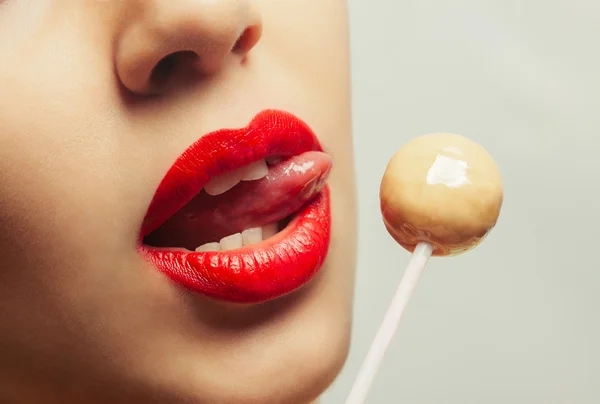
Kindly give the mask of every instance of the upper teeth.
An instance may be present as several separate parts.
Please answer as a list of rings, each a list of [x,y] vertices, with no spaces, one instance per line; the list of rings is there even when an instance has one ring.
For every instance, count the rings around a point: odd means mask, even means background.
[[[242,168],[243,171],[241,179],[243,181],[249,181],[256,180],[260,179],[264,177],[268,174],[268,168],[265,160],[263,159]]]
[[[213,178],[204,186],[205,191],[210,195],[215,196],[226,192],[235,186],[241,181],[247,181],[258,180],[264,177],[268,174],[268,168],[265,160],[263,159],[230,172],[228,172]]]

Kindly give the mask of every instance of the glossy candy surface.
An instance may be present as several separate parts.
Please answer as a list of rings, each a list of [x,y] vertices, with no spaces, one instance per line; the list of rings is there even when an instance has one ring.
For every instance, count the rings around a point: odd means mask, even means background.
[[[489,153],[477,143],[457,134],[440,133],[421,136],[412,140],[394,154],[387,167],[380,188],[380,204],[385,226],[392,237],[410,253],[419,242],[428,242],[433,244],[433,256],[448,256],[461,254],[479,245],[496,224],[503,200],[503,186],[500,171]]]

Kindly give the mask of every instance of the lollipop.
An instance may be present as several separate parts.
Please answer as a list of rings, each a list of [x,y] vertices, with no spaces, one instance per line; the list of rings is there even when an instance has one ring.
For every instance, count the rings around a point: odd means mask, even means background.
[[[371,384],[419,279],[430,257],[456,255],[469,251],[481,243],[497,222],[503,200],[502,179],[498,168],[490,155],[479,144],[459,135],[443,133],[426,135],[412,140],[395,153],[387,167],[380,188],[380,204],[384,222],[389,233],[401,246],[413,253],[402,279],[356,379],[346,404],[360,404],[364,402]]]

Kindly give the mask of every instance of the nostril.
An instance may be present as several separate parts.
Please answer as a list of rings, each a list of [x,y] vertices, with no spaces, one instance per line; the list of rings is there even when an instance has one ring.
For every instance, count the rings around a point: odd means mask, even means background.
[[[248,29],[246,29],[240,36],[235,43],[231,51],[234,53],[240,52],[243,47],[244,42],[247,41],[248,33]]]
[[[252,26],[245,29],[236,42],[230,52],[237,53],[245,53],[249,51],[256,43],[261,35],[261,31],[259,26]]]
[[[150,81],[153,88],[162,87],[175,73],[178,67],[187,64],[192,64],[197,57],[196,53],[192,51],[180,51],[168,55],[161,59],[152,70]]]

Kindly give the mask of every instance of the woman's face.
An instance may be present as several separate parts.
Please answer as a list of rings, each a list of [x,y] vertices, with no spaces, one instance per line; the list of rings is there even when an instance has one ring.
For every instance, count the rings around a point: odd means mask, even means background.
[[[306,403],[316,398],[333,380],[343,365],[348,350],[355,257],[355,225],[346,11],[344,0],[0,0],[0,238],[0,401],[10,403]],[[319,151],[312,132],[334,161],[329,177],[331,217],[328,213],[326,191],[311,199],[328,173],[330,160]],[[264,233],[245,232],[240,249],[238,235],[217,244],[225,233],[246,230],[245,222]],[[270,221],[283,226],[293,218],[279,234],[267,236]],[[211,195],[230,187],[233,174],[247,179],[219,196]],[[256,161],[276,155],[285,159],[260,165]],[[191,252],[202,243],[206,252]]]

